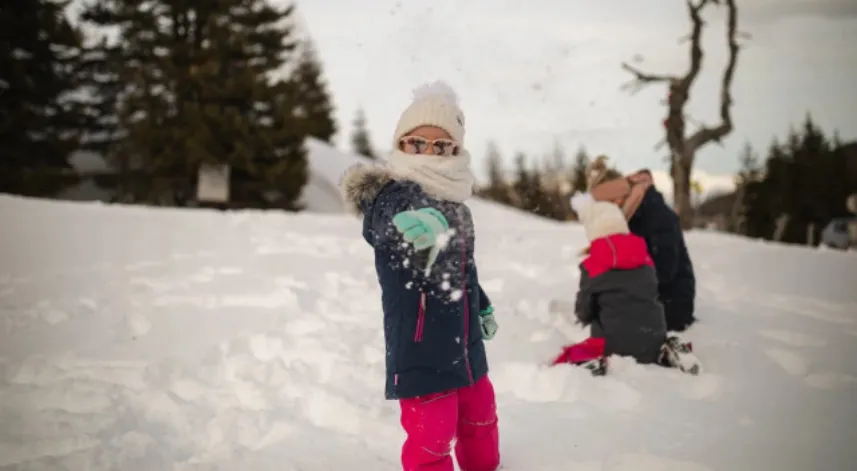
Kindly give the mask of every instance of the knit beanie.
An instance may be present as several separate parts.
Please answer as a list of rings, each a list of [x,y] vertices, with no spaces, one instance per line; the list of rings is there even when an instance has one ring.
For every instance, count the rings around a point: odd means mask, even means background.
[[[605,201],[596,201],[592,199],[591,194],[587,194],[575,195],[572,199],[572,206],[583,224],[587,237],[590,241],[616,234],[629,234],[630,232],[625,216],[620,207],[613,203]]]
[[[464,115],[459,106],[457,94],[446,82],[437,81],[417,87],[413,93],[413,101],[402,113],[398,121],[393,138],[393,148],[397,148],[400,139],[411,131],[422,126],[434,126],[444,130],[462,147],[464,147],[465,127]]]

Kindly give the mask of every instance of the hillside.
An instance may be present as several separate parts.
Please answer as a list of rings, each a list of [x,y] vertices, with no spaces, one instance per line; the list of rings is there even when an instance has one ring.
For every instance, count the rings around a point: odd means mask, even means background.
[[[379,296],[370,249],[360,237],[360,221],[339,215],[161,209],[29,200],[0,196],[0,320],[0,470],[245,471],[397,470],[401,435],[397,404],[383,401],[383,348]],[[581,227],[538,220],[491,204],[473,203],[479,237],[476,251],[483,285],[497,308],[500,333],[488,346],[491,375],[498,393],[504,471],[842,471],[857,461],[857,295],[850,280],[857,280],[854,256],[772,245],[697,231],[687,235],[699,279],[698,312],[702,321],[687,334],[706,367],[698,378],[618,359],[608,377],[596,378],[571,367],[547,368],[542,364],[564,344],[586,336],[565,316],[547,312],[552,298],[572,299],[577,283],[576,252],[585,244]]]

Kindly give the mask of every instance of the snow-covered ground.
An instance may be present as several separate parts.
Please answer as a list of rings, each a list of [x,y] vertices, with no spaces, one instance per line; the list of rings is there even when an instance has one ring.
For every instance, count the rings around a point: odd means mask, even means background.
[[[262,471],[397,470],[401,439],[397,405],[383,400],[383,350],[379,298],[370,249],[359,236],[359,221],[345,216],[251,212],[231,213],[37,201],[0,197],[0,470],[106,470],[139,471],[194,470]],[[574,471],[838,471],[852,469],[857,457],[857,259],[854,255],[772,245],[701,232],[688,235],[699,278],[698,311],[702,321],[688,333],[707,370],[699,378],[618,360],[609,376],[598,379],[571,367],[547,368],[542,364],[564,344],[585,336],[564,317],[547,311],[550,298],[573,298],[577,283],[576,252],[585,244],[581,228],[539,220],[482,202],[474,202],[480,275],[496,306],[501,332],[488,344],[491,373],[498,395],[505,471]]]

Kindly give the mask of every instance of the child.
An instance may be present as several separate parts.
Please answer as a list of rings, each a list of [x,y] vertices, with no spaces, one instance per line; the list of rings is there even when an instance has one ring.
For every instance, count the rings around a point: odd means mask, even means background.
[[[657,277],[644,240],[630,232],[621,209],[611,202],[596,202],[588,195],[578,195],[571,202],[584,226],[590,245],[585,252],[587,256],[580,265],[580,285],[575,304],[575,313],[580,323],[591,326],[591,337],[582,343],[567,347],[554,363],[572,363],[584,365],[597,375],[606,373],[606,357],[613,354],[632,357],[640,363],[649,364],[658,362],[661,357],[661,350],[666,340],[666,326],[663,309],[657,299]]]
[[[651,175],[646,169],[626,178],[614,170],[606,168],[606,157],[601,156],[592,163],[587,170],[588,189],[596,201],[611,201],[621,206],[628,222],[631,232],[643,238],[653,259],[657,271],[659,298],[664,307],[668,331],[683,332],[695,322],[694,308],[695,300],[695,275],[677,215],[665,202],[663,197],[653,185]]]
[[[438,83],[418,88],[413,102],[403,111],[397,126],[387,167],[354,167],[342,180],[343,197],[363,216],[363,237],[374,249],[376,271],[382,292],[386,354],[386,398],[400,401],[402,425],[407,435],[401,458],[404,471],[454,471],[450,447],[455,440],[455,456],[462,471],[495,471],[499,465],[499,441],[494,389],[489,379],[484,339],[491,339],[498,329],[490,302],[480,286],[474,258],[474,228],[470,212],[464,201],[471,196],[474,184],[469,155],[463,146],[465,131],[463,115],[453,91],[446,84]]]

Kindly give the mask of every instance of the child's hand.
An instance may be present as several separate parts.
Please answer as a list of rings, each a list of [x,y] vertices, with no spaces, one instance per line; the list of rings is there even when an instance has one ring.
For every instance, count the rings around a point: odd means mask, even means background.
[[[419,251],[435,246],[438,236],[449,229],[448,222],[441,212],[433,208],[423,208],[418,210],[411,210],[398,213],[393,218],[393,223],[399,233],[403,234],[404,240],[414,245],[414,248]]]
[[[421,209],[400,212],[393,217],[393,223],[398,231],[402,234],[405,241],[413,244],[415,250],[420,251],[431,248],[425,267],[425,275],[429,274],[441,249],[437,244],[439,235],[449,229],[448,221],[441,212],[433,208],[421,208]]]
[[[494,310],[492,306],[480,312],[480,317],[479,317],[483,338],[485,340],[491,340],[495,336],[498,329],[498,325],[494,317]]]

